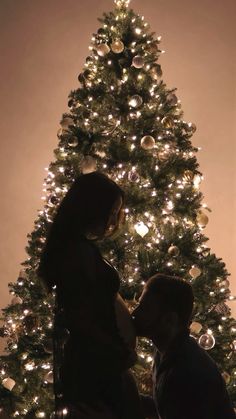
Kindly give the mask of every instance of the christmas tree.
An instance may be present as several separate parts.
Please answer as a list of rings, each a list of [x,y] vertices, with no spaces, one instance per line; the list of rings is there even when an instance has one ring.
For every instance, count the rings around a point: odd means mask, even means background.
[[[50,163],[44,185],[44,207],[38,213],[33,232],[28,235],[27,260],[23,262],[19,277],[16,282],[8,284],[13,300],[3,311],[3,325],[0,336],[7,338],[6,354],[0,358],[0,393],[1,407],[10,417],[27,418],[51,418],[54,406],[52,362],[53,297],[49,298],[42,283],[36,274],[40,256],[49,229],[58,206],[73,181],[78,175],[98,170],[105,173],[122,187],[126,195],[125,209],[126,221],[120,232],[100,245],[102,253],[118,268],[121,278],[121,293],[131,309],[135,306],[145,281],[157,271],[182,277],[192,284],[195,296],[194,318],[191,327],[191,333],[199,343],[216,361],[228,386],[232,400],[236,401],[236,324],[226,303],[228,299],[233,299],[229,290],[228,273],[223,262],[210,251],[204,231],[208,221],[207,211],[200,188],[202,177],[196,157],[198,149],[191,144],[191,137],[196,129],[195,125],[184,121],[180,102],[176,95],[176,89],[169,89],[163,81],[159,57],[162,52],[160,48],[160,38],[150,31],[149,25],[129,7],[129,0],[115,0],[115,10],[100,18],[101,28],[93,35],[90,48],[91,52],[79,77],[80,87],[69,94],[68,110],[62,117],[58,134],[58,147],[54,150],[55,160]],[[134,370],[141,392],[151,392],[151,367],[153,348],[148,339],[139,339],[138,346],[139,360]]]

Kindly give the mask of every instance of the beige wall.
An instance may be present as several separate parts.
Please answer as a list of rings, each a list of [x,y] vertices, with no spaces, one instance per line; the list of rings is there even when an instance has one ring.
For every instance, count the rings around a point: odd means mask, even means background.
[[[113,0],[1,0],[0,5],[1,26],[0,31],[1,83],[1,130],[0,151],[1,185],[0,262],[1,270],[0,293],[0,307],[4,307],[9,300],[7,283],[16,279],[22,261],[26,258],[24,249],[27,242],[26,235],[32,230],[37,211],[43,205],[40,200],[43,180],[46,174],[44,169],[53,157],[52,149],[56,147],[58,123],[62,113],[67,109],[67,97],[70,90],[78,86],[77,77],[88,54],[88,47],[91,35],[99,26],[96,18],[113,7]],[[161,60],[165,80],[169,87],[177,87],[185,112],[185,119],[197,123],[198,130],[193,139],[195,145],[202,146],[203,150],[199,155],[199,160],[205,179],[202,188],[208,204],[213,210],[206,232],[210,239],[210,245],[217,255],[223,258],[232,274],[231,287],[236,295],[236,265],[234,251],[236,242],[235,219],[235,80],[235,24],[236,0],[145,0],[132,0],[132,6],[150,22],[153,29],[163,37],[162,46],[166,51]],[[233,311],[236,315],[236,302]]]

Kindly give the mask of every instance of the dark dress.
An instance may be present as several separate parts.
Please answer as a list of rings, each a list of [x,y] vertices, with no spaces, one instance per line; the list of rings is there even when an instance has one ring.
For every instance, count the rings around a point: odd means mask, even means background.
[[[71,332],[65,345],[64,356],[60,371],[60,377],[62,385],[62,391],[65,402],[74,405],[81,402],[93,405],[97,401],[101,401],[109,405],[116,414],[121,417],[123,400],[122,385],[122,373],[130,367],[129,362],[130,353],[119,333],[116,320],[114,301],[120,285],[119,275],[115,268],[103,259],[96,245],[84,237],[81,237],[76,248],[68,248],[68,253],[63,260],[63,267],[60,273],[60,278],[57,290],[58,303],[65,313],[65,327]],[[84,319],[84,327],[81,327],[82,319]],[[80,317],[78,327],[77,317]]]

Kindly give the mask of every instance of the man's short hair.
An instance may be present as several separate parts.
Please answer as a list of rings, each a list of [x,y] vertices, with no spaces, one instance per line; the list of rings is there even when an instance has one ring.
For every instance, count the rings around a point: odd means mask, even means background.
[[[194,299],[192,288],[190,284],[184,280],[178,277],[161,274],[156,274],[147,281],[146,286],[146,290],[150,292],[153,296],[158,298],[158,303],[160,302],[164,312],[172,311],[177,313],[179,318],[181,322],[184,326],[188,326],[190,322],[192,315]]]

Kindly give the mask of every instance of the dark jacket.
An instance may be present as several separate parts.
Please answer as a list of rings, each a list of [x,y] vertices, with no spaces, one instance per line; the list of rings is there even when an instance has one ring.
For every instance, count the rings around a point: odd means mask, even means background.
[[[166,354],[165,354],[161,360],[158,352],[156,354],[153,372],[153,395],[157,411],[160,419],[232,419],[236,417],[233,407],[228,395],[224,381],[215,363],[206,352],[205,350],[200,347],[194,338],[190,337],[187,331],[177,337]]]

